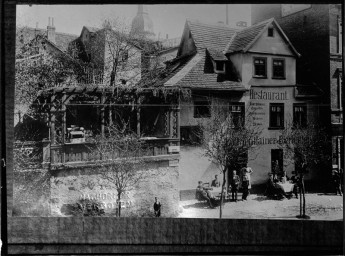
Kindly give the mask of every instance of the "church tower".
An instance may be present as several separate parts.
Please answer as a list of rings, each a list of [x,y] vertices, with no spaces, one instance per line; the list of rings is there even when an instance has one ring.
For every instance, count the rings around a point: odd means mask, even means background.
[[[139,37],[145,36],[145,38],[154,40],[155,35],[153,29],[153,23],[151,19],[148,14],[148,10],[146,6],[142,5],[138,5],[138,10],[136,15],[132,21],[131,28],[131,34],[135,35]]]

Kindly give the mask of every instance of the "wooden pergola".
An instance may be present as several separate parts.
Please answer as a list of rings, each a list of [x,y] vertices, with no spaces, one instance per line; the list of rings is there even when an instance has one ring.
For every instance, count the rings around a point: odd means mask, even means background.
[[[41,91],[38,100],[38,105],[41,106],[41,111],[49,114],[49,140],[45,143],[46,147],[50,147],[50,152],[46,152],[45,160],[50,159],[49,163],[61,163],[85,161],[86,157],[85,146],[88,142],[82,143],[69,143],[67,140],[67,132],[66,111],[69,105],[78,105],[74,100],[79,97],[79,105],[98,105],[100,110],[100,133],[104,135],[106,124],[106,110],[116,106],[132,106],[136,111],[136,132],[139,136],[143,136],[141,124],[142,109],[154,105],[159,109],[164,110],[164,121],[163,136],[145,138],[149,143],[153,143],[152,155],[161,155],[174,153],[174,146],[179,146],[180,138],[180,118],[179,97],[170,91],[165,91],[163,96],[161,91],[144,88],[145,89],[102,86],[93,86],[87,85],[83,86],[79,86],[59,87],[51,88]],[[61,120],[61,127],[57,128],[57,117],[59,116]],[[61,130],[61,134],[56,134],[57,130]],[[58,135],[61,137],[60,141],[57,140]],[[94,157],[87,156],[88,160]],[[80,99],[84,97],[84,101]]]

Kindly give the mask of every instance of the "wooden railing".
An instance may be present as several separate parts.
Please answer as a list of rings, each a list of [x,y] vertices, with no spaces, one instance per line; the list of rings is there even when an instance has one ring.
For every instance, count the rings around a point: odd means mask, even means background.
[[[110,155],[102,155],[95,150],[92,150],[94,144],[90,143],[70,143],[55,145],[51,145],[48,142],[43,148],[43,163],[59,164],[70,163],[86,162],[90,162],[109,159],[120,158],[120,152],[114,152]],[[161,138],[151,139],[145,140],[145,148],[142,153],[142,156],[160,156],[179,153],[177,152],[168,151],[170,146],[175,146],[179,145],[179,139]]]

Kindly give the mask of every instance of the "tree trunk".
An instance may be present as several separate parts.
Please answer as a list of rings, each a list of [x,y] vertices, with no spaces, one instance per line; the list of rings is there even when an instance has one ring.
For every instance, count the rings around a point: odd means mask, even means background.
[[[118,201],[117,199],[118,205],[118,217],[121,217],[121,193],[118,193]]]
[[[300,216],[302,216],[302,190],[300,186],[299,188],[299,192],[300,206]]]
[[[300,216],[302,216],[302,199],[303,201],[302,194],[302,186],[300,186],[302,183],[302,175],[300,175],[299,180],[300,178],[299,182],[298,187],[299,185],[299,195],[300,199],[299,197],[300,201]]]
[[[219,216],[220,220],[222,218],[222,214],[223,198],[223,192],[225,187],[226,181],[226,170],[228,169],[224,168],[223,173],[223,180],[221,192],[220,201],[220,210],[219,214],[220,212]]]
[[[305,213],[306,209],[305,194],[304,178],[302,175],[302,189],[303,203],[303,215],[301,216],[305,217],[306,215]]]

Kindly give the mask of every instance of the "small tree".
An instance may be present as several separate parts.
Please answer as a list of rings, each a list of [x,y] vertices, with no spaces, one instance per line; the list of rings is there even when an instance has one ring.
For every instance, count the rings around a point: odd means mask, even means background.
[[[148,174],[146,161],[143,157],[145,154],[145,148],[144,143],[137,134],[128,129],[126,124],[121,127],[114,125],[107,127],[104,134],[98,135],[94,138],[94,146],[89,148],[95,154],[99,154],[102,160],[100,162],[98,166],[102,174],[103,179],[116,189],[118,200],[118,216],[121,217],[121,199],[125,192],[128,191],[133,190],[140,180],[144,179]]]
[[[236,169],[246,164],[248,155],[250,151],[254,150],[254,146],[253,142],[256,137],[260,135],[261,131],[258,126],[254,125],[252,113],[249,109],[240,117],[231,116],[228,108],[221,107],[217,105],[211,108],[211,118],[203,120],[199,126],[199,136],[202,140],[202,144],[205,151],[205,156],[209,157],[209,159],[218,165],[223,175],[222,190],[220,201],[220,213],[219,217],[222,218],[222,214],[223,194],[225,190],[226,180],[226,174],[229,170]]]
[[[299,175],[300,198],[300,214],[296,217],[303,218],[309,218],[306,214],[305,188],[304,179],[305,175],[321,164],[328,163],[331,158],[330,151],[331,142],[324,128],[312,122],[305,125],[293,124],[294,123],[287,124],[285,129],[281,131],[281,135],[279,141],[279,147],[284,150],[284,157],[288,162],[295,163],[295,172]]]

